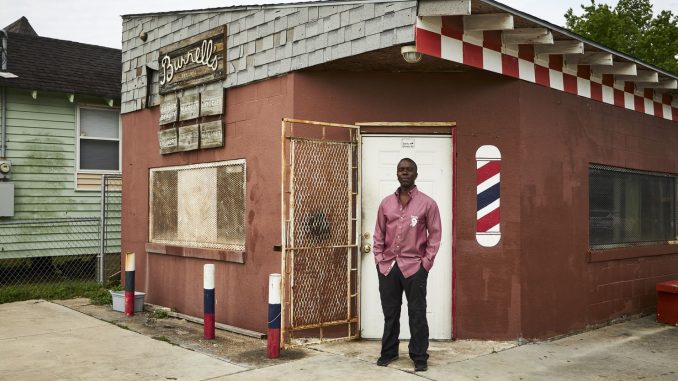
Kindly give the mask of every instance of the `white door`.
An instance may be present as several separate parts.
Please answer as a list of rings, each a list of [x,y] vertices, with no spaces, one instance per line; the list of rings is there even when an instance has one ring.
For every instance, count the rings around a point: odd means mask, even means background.
[[[417,163],[418,169],[417,187],[436,201],[439,207],[442,223],[442,243],[428,278],[427,301],[427,315],[431,339],[451,339],[452,329],[452,149],[451,136],[401,135],[363,135],[362,140],[362,196],[361,247],[369,243],[371,247],[378,206],[383,198],[396,190],[399,185],[396,176],[396,167],[401,158],[409,157]],[[378,276],[372,251],[362,254],[361,283],[361,338],[381,338],[383,331],[383,317],[378,288]],[[404,294],[400,323],[400,339],[409,339],[410,335],[406,300]]]

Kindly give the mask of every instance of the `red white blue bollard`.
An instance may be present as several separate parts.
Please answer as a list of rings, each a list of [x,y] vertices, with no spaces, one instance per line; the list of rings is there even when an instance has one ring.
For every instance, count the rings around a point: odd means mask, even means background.
[[[271,274],[269,277],[269,294],[268,317],[267,353],[268,358],[278,358],[280,353],[280,339],[281,317],[281,274]]]
[[[205,264],[204,269],[204,338],[210,340],[215,338],[215,268],[214,264]]]
[[[126,316],[134,316],[135,294],[135,253],[127,252],[125,258],[125,281],[124,304],[124,310]]]

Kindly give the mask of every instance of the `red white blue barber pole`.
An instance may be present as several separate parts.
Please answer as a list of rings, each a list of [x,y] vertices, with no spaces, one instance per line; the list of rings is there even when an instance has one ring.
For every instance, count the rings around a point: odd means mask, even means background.
[[[204,269],[204,338],[210,340],[215,338],[215,264],[205,264]]]
[[[125,281],[124,304],[124,310],[126,316],[134,316],[135,298],[135,253],[129,252],[125,256]]]
[[[476,153],[477,175],[476,173],[477,193],[477,212],[476,239],[479,244],[484,247],[492,247],[497,245],[501,239],[500,224],[500,184],[501,154],[497,147],[490,145],[480,146]]]
[[[281,274],[270,274],[269,279],[269,295],[268,318],[267,352],[268,359],[278,358],[280,353],[280,339],[281,317]]]

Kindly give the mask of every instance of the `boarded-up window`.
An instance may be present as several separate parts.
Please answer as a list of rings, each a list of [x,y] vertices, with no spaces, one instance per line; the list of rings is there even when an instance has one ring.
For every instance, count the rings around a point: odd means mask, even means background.
[[[677,235],[676,228],[676,175],[647,172],[595,165],[589,168],[589,243],[592,248],[606,248],[659,243],[675,240]]]
[[[151,169],[149,183],[151,188],[149,208],[150,220],[150,242],[190,247],[241,250],[245,250],[245,188],[246,168],[244,160],[235,160],[177,167]]]

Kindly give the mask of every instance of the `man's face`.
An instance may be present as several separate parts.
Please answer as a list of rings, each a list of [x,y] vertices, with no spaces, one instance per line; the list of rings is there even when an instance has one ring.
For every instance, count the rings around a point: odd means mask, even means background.
[[[408,189],[414,186],[417,177],[417,173],[414,164],[409,161],[403,160],[398,163],[397,170],[397,177],[400,184],[402,188]]]

